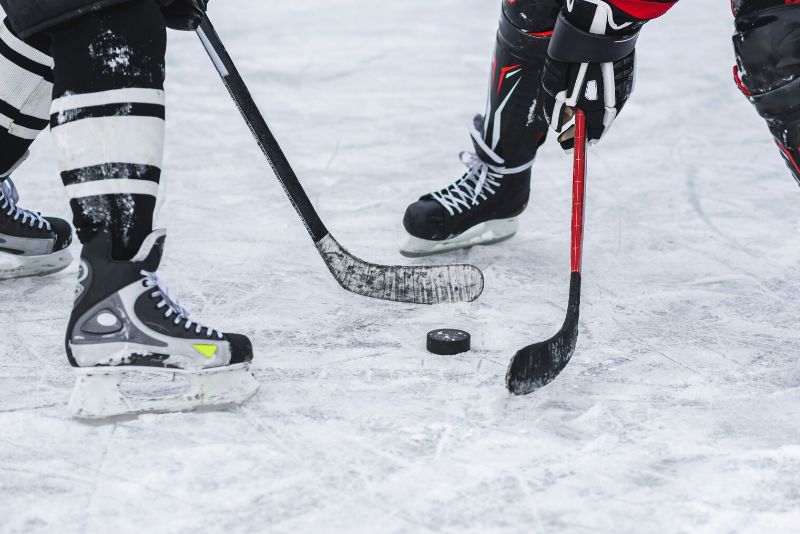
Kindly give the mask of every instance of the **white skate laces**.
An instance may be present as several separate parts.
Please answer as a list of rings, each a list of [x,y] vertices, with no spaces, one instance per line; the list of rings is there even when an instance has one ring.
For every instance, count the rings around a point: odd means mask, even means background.
[[[465,151],[460,153],[459,157],[468,170],[466,174],[449,186],[437,192],[432,193],[432,197],[444,207],[451,216],[470,210],[474,206],[478,206],[482,200],[487,200],[487,193],[493,196],[505,175],[520,173],[532,167],[534,160],[520,166],[512,168],[504,167],[505,161],[485,143],[481,134],[473,124],[470,128],[470,135],[483,152],[489,156],[494,163],[490,164],[484,161],[477,153]]]
[[[159,309],[167,308],[166,309],[163,317],[170,318],[174,315],[173,325],[178,326],[182,321],[186,321],[184,327],[188,332],[194,324],[196,334],[201,334],[202,329],[205,328],[207,337],[211,337],[215,336],[219,339],[223,339],[223,334],[213,329],[190,320],[188,311],[182,307],[176,298],[172,296],[166,286],[156,274],[148,271],[143,270],[139,273],[145,278],[144,283],[145,287],[150,288],[154,288],[157,290],[150,294],[151,298],[157,298],[161,297],[161,301],[155,306]]]
[[[19,197],[18,193],[13,183],[9,178],[0,182],[0,211],[5,211],[8,216],[21,224],[33,227],[37,226],[40,229],[51,230],[51,224],[40,213],[27,210],[20,207],[17,204]]]

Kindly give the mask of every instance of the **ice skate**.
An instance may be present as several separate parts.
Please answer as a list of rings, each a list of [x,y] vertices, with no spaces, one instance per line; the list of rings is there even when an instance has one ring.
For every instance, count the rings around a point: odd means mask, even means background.
[[[77,379],[69,404],[70,413],[80,418],[101,418],[150,412],[184,411],[207,406],[220,406],[242,403],[256,393],[259,387],[249,368],[253,356],[251,342],[244,335],[222,333],[192,321],[187,312],[172,296],[155,273],[160,262],[165,236],[164,230],[151,233],[142,245],[138,254],[128,262],[111,260],[111,238],[107,231],[101,232],[85,245],[82,253],[75,305],[67,332],[66,347],[70,362],[75,368]],[[178,381],[166,393],[149,391],[132,395],[131,387],[152,381],[156,387],[165,376]]]
[[[518,230],[518,217],[527,206],[530,190],[530,178],[532,161],[516,168],[506,168],[504,160],[485,143],[480,129],[484,118],[477,116],[470,130],[475,152],[461,153],[461,158],[468,170],[463,176],[445,188],[422,197],[407,208],[403,222],[406,232],[405,238],[400,248],[401,254],[408,257],[421,257],[474,246],[494,244],[511,238]]]
[[[480,245],[491,245],[511,238],[518,230],[518,218],[529,204],[531,171],[538,149],[546,138],[548,127],[539,97],[541,74],[549,44],[549,33],[536,29],[524,31],[515,26],[509,18],[517,5],[509,1],[500,17],[485,114],[474,117],[470,131],[474,152],[461,153],[461,158],[468,170],[463,176],[445,188],[422,197],[407,208],[403,222],[407,234],[399,250],[404,256],[419,257]]]
[[[27,210],[18,205],[18,194],[10,178],[0,182],[0,280],[32,276],[42,276],[58,272],[68,267],[73,258],[67,247],[71,244],[72,232],[70,225],[64,220],[42,216],[38,213]]]

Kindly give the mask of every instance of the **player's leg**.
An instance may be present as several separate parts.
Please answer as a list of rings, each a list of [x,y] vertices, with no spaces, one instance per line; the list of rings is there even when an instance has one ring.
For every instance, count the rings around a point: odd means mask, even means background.
[[[493,61],[485,114],[476,116],[470,129],[475,152],[462,153],[462,159],[468,169],[464,175],[446,188],[424,196],[408,207],[404,219],[407,235],[400,252],[409,256],[422,256],[475,245],[494,243],[512,237],[518,228],[517,218],[526,207],[529,199],[531,169],[538,147],[544,142],[548,128],[538,96],[542,71],[551,32],[564,0],[504,0]]]
[[[736,32],[734,39],[737,62],[735,77],[740,88],[751,101],[759,113],[765,120],[793,176],[800,184],[800,5],[787,3],[783,0],[743,0],[734,3],[734,12],[736,19]]]
[[[27,156],[29,147],[41,131],[48,125],[53,76],[53,59],[48,55],[49,39],[42,35],[22,40],[12,29],[7,19],[0,24],[0,279],[49,274],[65,269],[71,263],[71,255],[67,249],[72,233],[69,224],[59,219],[43,216],[19,206],[19,197],[10,176]]]
[[[55,78],[51,124],[60,170],[72,207],[77,234],[83,245],[77,294],[66,337],[66,347],[71,365],[90,370],[81,374],[70,405],[74,413],[84,416],[103,416],[142,411],[183,409],[201,405],[242,401],[254,393],[257,385],[248,371],[252,355],[251,342],[243,335],[225,334],[194,322],[157,276],[166,232],[151,229],[162,164],[165,113],[163,85],[166,32],[164,18],[155,1],[141,0],[91,13],[51,30]],[[160,399],[128,399],[115,387],[122,373],[145,369],[152,373],[172,371],[185,373],[191,388],[187,393]]]

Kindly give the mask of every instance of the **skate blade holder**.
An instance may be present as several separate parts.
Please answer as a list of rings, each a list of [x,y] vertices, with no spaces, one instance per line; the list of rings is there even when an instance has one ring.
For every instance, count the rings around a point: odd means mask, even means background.
[[[67,249],[51,254],[39,256],[20,256],[3,254],[0,258],[0,281],[16,278],[35,276],[42,276],[55,273],[65,269],[71,264],[73,258],[71,252]]]
[[[117,416],[186,411],[207,407],[222,408],[241,403],[253,396],[259,390],[259,383],[254,379],[249,363],[195,371],[150,367],[130,366],[79,368],[75,370],[76,382],[67,408],[73,416],[83,419],[103,419]]]

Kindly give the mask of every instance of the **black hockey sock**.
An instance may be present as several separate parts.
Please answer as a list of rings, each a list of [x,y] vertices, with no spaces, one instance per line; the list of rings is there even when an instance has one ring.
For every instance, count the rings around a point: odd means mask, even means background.
[[[141,244],[151,231],[163,156],[164,128],[164,60],[166,45],[166,32],[163,17],[155,1],[129,2],[90,14],[48,31],[52,41],[55,79],[50,122],[63,182],[68,194],[79,239],[84,244],[101,230],[108,229],[113,239],[112,254],[116,260],[128,260],[136,254]]]
[[[46,52],[48,48],[48,39],[38,36],[24,41],[19,39],[6,20],[0,25],[0,181],[8,176],[24,159],[31,144],[37,136],[49,123],[50,102],[53,85],[53,60]]]
[[[548,130],[539,93],[542,72],[550,35],[561,3],[561,0],[543,2],[525,2],[505,3],[499,26],[492,68],[487,108],[483,124],[483,139],[490,149],[505,160],[504,166],[511,169],[532,162],[539,147],[545,140]],[[535,21],[520,16],[527,11],[535,12],[541,17]],[[516,26],[512,21],[524,21],[528,23],[525,27]]]

